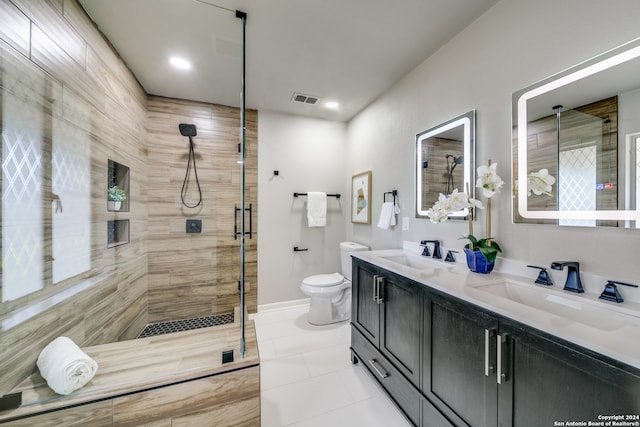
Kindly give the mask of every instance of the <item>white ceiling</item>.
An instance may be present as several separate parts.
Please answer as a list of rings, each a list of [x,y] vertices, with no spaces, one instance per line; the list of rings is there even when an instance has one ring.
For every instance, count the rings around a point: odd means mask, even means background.
[[[246,36],[246,107],[342,121],[349,120],[498,1],[494,0],[108,0],[79,0],[83,6],[125,61],[149,94],[239,106],[242,47],[242,26],[234,11],[239,10],[247,13]],[[188,71],[175,70],[167,63],[170,55],[182,56],[192,61],[194,67]],[[321,97],[321,101],[314,106],[290,101],[294,92]],[[339,110],[324,109],[323,103],[330,100],[340,102]]]

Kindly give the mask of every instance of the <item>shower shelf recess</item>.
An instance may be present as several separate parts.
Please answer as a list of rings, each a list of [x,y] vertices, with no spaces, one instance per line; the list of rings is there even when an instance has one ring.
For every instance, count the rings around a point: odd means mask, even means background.
[[[129,222],[128,218],[123,220],[109,220],[107,223],[107,248],[111,248],[129,243],[130,237],[130,231]]]
[[[108,163],[107,190],[115,186],[124,191],[125,199],[121,201],[120,206],[116,208],[115,202],[107,199],[107,210],[110,212],[129,212],[129,207],[130,193],[129,189],[130,173],[129,167],[110,159],[109,158]]]

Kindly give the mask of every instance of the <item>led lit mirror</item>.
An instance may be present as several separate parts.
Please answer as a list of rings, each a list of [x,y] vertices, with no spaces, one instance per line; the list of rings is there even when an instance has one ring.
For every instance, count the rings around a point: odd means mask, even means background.
[[[519,222],[582,226],[610,226],[639,228],[640,212],[637,202],[640,192],[640,38],[632,41],[517,92],[513,96],[513,155],[514,221]]]
[[[473,181],[474,169],[475,109],[418,134],[416,138],[416,217],[426,217],[428,211],[438,199],[440,194],[450,195],[455,188],[460,192],[470,191],[473,198],[475,193]],[[456,218],[465,219],[468,214],[468,209],[450,214],[450,218]]]

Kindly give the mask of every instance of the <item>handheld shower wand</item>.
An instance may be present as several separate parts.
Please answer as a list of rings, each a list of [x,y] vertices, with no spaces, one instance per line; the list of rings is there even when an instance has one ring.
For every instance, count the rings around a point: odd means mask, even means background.
[[[446,178],[447,176],[446,195],[450,194],[453,190],[454,185],[453,180],[453,172],[457,165],[462,164],[464,160],[464,156],[463,155],[456,157],[450,154],[448,154],[445,156],[447,164],[447,169]],[[452,159],[451,164],[449,161],[450,157]]]
[[[197,135],[196,125],[192,124],[187,124],[181,123],[179,126],[179,130],[182,136],[187,136],[189,139],[189,148],[188,161],[184,180],[182,185],[181,194],[181,200],[183,205],[188,208],[196,208],[202,203],[202,193],[197,172],[194,145],[192,138]],[[193,167],[199,196],[198,201],[195,205],[190,205],[186,203],[185,199],[187,186],[191,168],[191,163],[193,160]]]

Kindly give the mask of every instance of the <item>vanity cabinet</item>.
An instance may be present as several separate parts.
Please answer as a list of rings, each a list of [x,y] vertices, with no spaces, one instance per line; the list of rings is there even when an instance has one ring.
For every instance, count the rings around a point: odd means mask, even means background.
[[[571,420],[589,422],[601,421],[601,416],[622,416],[617,421],[640,422],[640,371],[570,343],[507,319],[501,319],[499,333],[505,339],[503,344],[505,381],[499,387],[499,419],[502,425],[525,426],[554,425],[554,422]]]
[[[421,399],[419,391],[421,355],[421,342],[422,328],[419,320],[422,316],[422,286],[407,279],[371,265],[354,260],[352,278],[352,350],[354,354],[353,363],[361,360],[396,402],[414,424],[419,425]]]
[[[582,348],[455,298],[425,290],[424,303],[424,341],[422,373],[423,380],[422,393],[456,426],[551,426],[568,421],[599,422],[599,416],[614,415],[637,417],[640,413],[640,373]]]
[[[352,362],[360,361],[380,383],[412,423],[419,426],[502,426],[531,427],[560,425],[569,421],[585,423],[603,421],[602,416],[623,416],[618,420],[640,421],[640,370],[439,291],[358,259],[353,259]]]
[[[498,389],[495,374],[495,345],[490,345],[498,327],[498,318],[480,309],[436,293],[425,290],[423,331],[424,331],[423,351],[422,388],[426,397],[437,405],[439,409],[455,425],[466,425],[481,427],[497,426]]]

